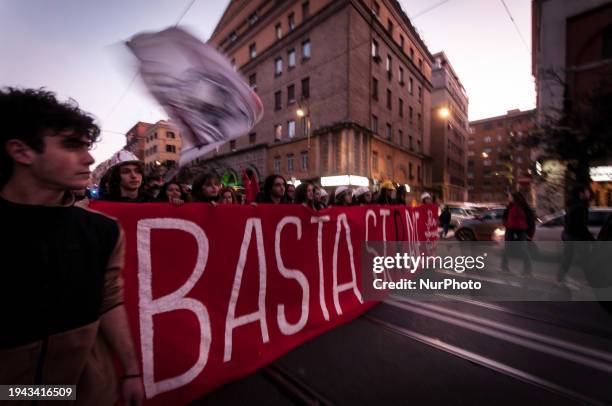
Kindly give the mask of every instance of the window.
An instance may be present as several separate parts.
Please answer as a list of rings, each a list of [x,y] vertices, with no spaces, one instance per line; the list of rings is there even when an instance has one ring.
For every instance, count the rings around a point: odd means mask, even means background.
[[[231,151],[235,151],[236,149],[236,142],[235,140],[231,140],[229,146]]]
[[[276,93],[275,91],[275,111],[277,111],[281,109],[282,107],[282,95],[281,91],[277,91]]]
[[[295,18],[294,13],[290,13],[288,17],[288,21],[289,31],[293,31],[295,28]]]
[[[411,124],[413,120],[413,107],[409,106],[409,120]]]
[[[404,43],[404,38],[401,34],[400,36],[400,47],[402,50],[403,53]]]
[[[308,125],[307,116],[306,118],[305,116],[301,118],[303,133],[304,136],[308,136]]]
[[[387,57],[386,66],[386,71],[389,73],[391,73],[392,67],[392,57],[388,55]]]
[[[170,132],[170,131],[166,133],[167,138],[173,139],[177,138],[175,136],[175,133],[174,132]]]
[[[256,91],[257,90],[256,79],[256,74],[253,74],[249,76],[249,84],[252,89]]]
[[[485,136],[487,137],[484,137],[483,141],[486,143],[490,143],[492,140],[493,139],[489,136]]]
[[[302,59],[305,60],[310,58],[311,56],[310,40],[304,40],[306,41],[302,42]]]
[[[275,140],[277,140],[277,141],[282,139],[282,126],[281,124],[277,124],[274,126],[275,136]]]
[[[274,171],[276,174],[280,174],[281,171],[280,166],[280,157],[275,157],[274,160]]]
[[[375,78],[373,78],[372,81],[372,98],[376,100],[378,100],[378,80]]]
[[[288,51],[288,69],[294,68],[296,63],[296,58],[295,49],[292,49]]]
[[[378,119],[376,115],[372,115],[372,118],[371,129],[374,133],[378,133]]]
[[[176,153],[176,146],[172,145],[166,145],[166,152],[172,153]]]
[[[302,18],[305,19],[309,17],[310,13],[309,6],[309,2],[307,1],[303,3],[302,4]]]
[[[157,153],[157,145],[154,145],[153,148],[153,153]]]
[[[256,133],[254,132],[249,134],[249,143],[252,144],[256,143]]]
[[[302,93],[302,97],[305,98],[309,98],[310,94],[309,78],[305,78],[301,80]]]
[[[279,57],[275,59],[275,76],[278,76],[282,74],[283,66],[283,61],[281,57]]]
[[[421,169],[420,165],[417,165],[417,182],[421,183]]]
[[[378,169],[378,155],[377,151],[373,151],[372,154],[372,169],[377,171]]]
[[[372,10],[371,10],[373,14],[377,17],[379,17],[380,13],[380,6],[375,0],[372,5]]]
[[[294,171],[294,158],[293,154],[289,154],[287,157],[287,170],[290,174],[291,173]]]
[[[304,151],[305,152],[301,152],[301,169],[302,171],[306,171],[308,170],[309,162],[309,157],[308,152]]]
[[[389,18],[387,21],[387,30],[391,35],[393,31],[393,23],[391,19]]]
[[[403,67],[400,66],[399,69],[399,74],[398,72],[399,77],[399,81],[400,85],[403,85],[404,83],[404,71]]]
[[[400,117],[403,117],[403,99],[399,98],[399,113]]]
[[[386,94],[386,105],[389,110],[393,109],[392,108],[392,93],[390,89],[387,89]]]
[[[410,51],[410,56],[411,60],[415,61],[414,60],[414,50],[411,46]]]
[[[420,130],[422,127],[422,118],[421,113],[418,113],[417,116],[417,125]]]
[[[295,98],[295,85],[289,85],[287,88],[287,104],[290,104],[295,103],[296,99]]]
[[[418,100],[421,101],[422,101],[423,97],[421,96],[423,96],[422,87],[420,86],[418,86]]]
[[[248,20],[249,24],[249,25],[253,25],[257,22],[258,18],[257,12],[255,12],[250,15]]]
[[[372,40],[372,46],[371,50],[372,56],[375,60],[378,60],[380,58],[379,55],[379,48],[378,43],[376,40]]]
[[[291,138],[295,137],[295,120],[290,120],[287,122],[288,132],[288,137]]]
[[[257,54],[256,49],[256,44],[254,43],[249,46],[249,51],[250,59],[252,59],[256,58]]]
[[[153,135],[155,140],[156,139],[158,138],[158,134],[155,132]]]
[[[283,34],[282,31],[282,27],[281,23],[277,23],[275,27],[276,38],[279,39],[281,39]]]
[[[414,179],[413,168],[413,164],[411,161],[409,164],[409,179],[412,180]]]
[[[422,61],[419,57],[418,62],[418,67],[421,72],[422,69]]]
[[[413,93],[413,79],[411,78],[409,78],[409,82],[408,91],[411,96]]]
[[[387,123],[386,126],[386,133],[387,139],[392,140],[392,128],[391,124]]]
[[[229,36],[229,39],[231,43],[235,42],[238,38],[236,31],[232,31]]]
[[[398,130],[398,144],[402,146],[403,146],[403,132],[400,128],[400,130]]]
[[[486,166],[490,166],[492,165],[492,161],[487,159],[488,160],[483,160],[483,165]]]
[[[413,150],[413,136],[411,135],[409,135],[409,146],[410,150]]]

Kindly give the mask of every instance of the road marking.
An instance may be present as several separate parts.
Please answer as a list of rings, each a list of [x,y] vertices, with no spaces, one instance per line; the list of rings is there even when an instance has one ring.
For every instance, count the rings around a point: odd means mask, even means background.
[[[400,301],[391,299],[384,302],[385,304],[416,313],[483,334],[531,349],[552,355],[595,369],[612,374],[612,354],[571,343],[558,339],[514,327],[508,326],[479,317],[466,315],[452,310],[426,304],[405,299]],[[439,314],[446,313],[447,315]]]
[[[496,371],[503,374],[533,385],[537,386],[555,393],[580,402],[595,405],[605,405],[606,403],[592,398],[529,373],[480,355],[449,344],[439,340],[393,324],[368,315],[362,317],[371,322],[378,324],[395,333],[415,340],[427,345]]]

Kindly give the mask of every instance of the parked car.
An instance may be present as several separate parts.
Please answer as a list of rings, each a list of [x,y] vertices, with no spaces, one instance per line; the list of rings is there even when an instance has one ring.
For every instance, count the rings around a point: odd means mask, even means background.
[[[494,234],[496,230],[503,226],[503,213],[505,209],[504,207],[498,207],[496,208],[490,209],[474,218],[466,219],[459,221],[458,226],[455,232],[455,238],[462,241],[485,241],[494,240]]]
[[[534,240],[541,241],[560,241],[564,226],[565,212],[561,212],[547,217],[546,216],[540,224],[536,225],[536,232],[534,236]],[[606,207],[594,207],[589,209],[588,223],[587,225],[589,230],[594,237],[597,237],[598,233],[608,217],[608,216],[612,214],[612,208]]]

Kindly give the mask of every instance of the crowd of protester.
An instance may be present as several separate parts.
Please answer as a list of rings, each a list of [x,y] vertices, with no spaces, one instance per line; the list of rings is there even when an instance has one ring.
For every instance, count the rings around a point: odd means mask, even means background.
[[[112,166],[102,178],[97,196],[98,200],[121,202],[167,202],[178,205],[190,202],[201,202],[214,204],[299,204],[317,211],[332,206],[354,206],[374,204],[397,205],[410,205],[405,185],[397,187],[390,181],[381,182],[378,192],[366,187],[338,186],[329,193],[326,189],[310,181],[302,182],[296,185],[286,181],[283,176],[276,174],[269,175],[261,184],[256,185],[256,194],[240,186],[224,185],[218,175],[213,172],[204,173],[195,178],[191,185],[173,179],[163,184],[158,178],[145,177],[143,163],[126,150],[121,161]],[[421,203],[431,203],[431,196],[425,192],[421,197]],[[250,195],[256,197],[251,201],[246,197]],[[94,196],[89,192],[88,197]]]

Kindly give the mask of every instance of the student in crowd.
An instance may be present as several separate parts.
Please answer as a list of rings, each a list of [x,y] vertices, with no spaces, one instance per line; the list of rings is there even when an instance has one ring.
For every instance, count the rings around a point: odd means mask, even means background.
[[[287,185],[286,183],[285,201],[288,203],[293,203],[295,202],[296,192],[296,188],[294,184],[288,183]]]
[[[301,204],[314,210],[317,210],[314,199],[314,193],[315,187],[313,183],[309,182],[302,182],[296,189],[296,195],[295,204]]]
[[[257,199],[257,203],[279,204],[283,204],[287,203],[285,196],[286,181],[282,176],[274,174],[268,176],[265,180],[263,185],[263,189]]]
[[[205,173],[197,177],[193,184],[192,191],[192,197],[194,202],[203,202],[216,204],[219,198],[219,193],[221,189],[221,183],[218,175],[212,172]]]
[[[237,198],[235,193],[232,187],[226,187],[222,188],[219,194],[219,199],[218,203],[223,204],[238,204]]]
[[[108,170],[110,173],[108,182],[109,192],[104,194],[104,200],[117,202],[132,203],[139,203],[156,202],[157,199],[144,192],[143,185],[144,163],[140,160],[132,153],[123,149],[113,157],[117,162]]]
[[[77,405],[113,405],[121,395],[124,404],[141,405],[144,400],[141,369],[131,336],[123,296],[121,273],[124,253],[124,237],[120,226],[115,220],[100,213],[74,206],[72,191],[85,189],[89,183],[90,166],[95,162],[89,151],[101,132],[92,118],[78,108],[75,102],[60,103],[53,93],[43,90],[0,89],[0,221],[11,234],[2,244],[3,271],[0,286],[0,383],[7,385],[75,385]],[[115,358],[120,362],[123,376],[118,382],[115,372]]]
[[[395,204],[402,205],[406,205],[407,203],[407,190],[405,185],[402,185],[397,188],[396,195]]]
[[[424,205],[432,204],[433,200],[431,195],[427,192],[424,192],[421,196],[421,204]]]
[[[367,205],[372,204],[372,194],[369,188],[367,187],[359,187],[354,191],[355,203],[357,205]]]
[[[389,205],[394,204],[394,200],[392,195],[395,188],[391,181],[387,180],[382,183],[380,187],[380,192],[379,196],[377,200],[377,204],[385,205]]]
[[[163,185],[158,195],[158,200],[161,202],[167,202],[171,203],[175,205],[181,205],[190,200],[189,199],[188,194],[185,193],[179,182],[173,181],[171,180]]]
[[[346,186],[340,186],[335,189],[334,195],[334,206],[349,206],[352,204],[353,194],[352,189]]]

